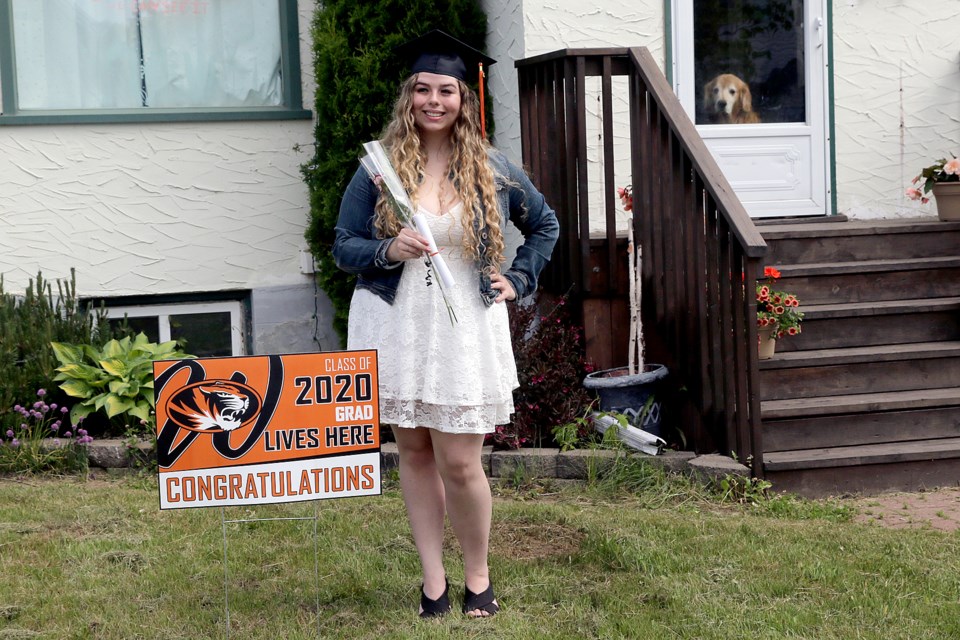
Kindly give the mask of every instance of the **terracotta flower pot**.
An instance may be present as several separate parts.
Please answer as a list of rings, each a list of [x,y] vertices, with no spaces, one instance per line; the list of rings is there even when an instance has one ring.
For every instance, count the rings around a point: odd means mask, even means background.
[[[758,329],[758,359],[763,360],[770,359],[774,356],[776,343],[776,339],[773,335],[774,327],[762,327]]]
[[[952,182],[944,183],[942,182],[933,184],[932,191],[935,198],[937,211],[939,219],[943,221],[960,221],[960,182]]]

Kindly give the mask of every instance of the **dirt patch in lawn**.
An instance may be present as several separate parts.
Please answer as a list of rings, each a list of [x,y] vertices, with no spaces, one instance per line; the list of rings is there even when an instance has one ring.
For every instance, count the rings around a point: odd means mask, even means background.
[[[573,527],[557,523],[505,521],[497,522],[496,519],[492,525],[490,542],[491,552],[501,556],[519,560],[525,560],[572,555],[578,552],[585,537],[585,533]]]
[[[871,523],[890,528],[929,528],[949,532],[957,531],[960,527],[960,487],[952,487],[920,492],[889,493],[857,499],[856,504],[859,511],[856,520],[860,522]]]

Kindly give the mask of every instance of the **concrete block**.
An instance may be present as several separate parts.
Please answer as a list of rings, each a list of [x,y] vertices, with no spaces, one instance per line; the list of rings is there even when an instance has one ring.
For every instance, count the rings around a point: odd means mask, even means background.
[[[666,472],[680,474],[689,472],[689,462],[698,456],[693,452],[685,451],[663,450],[661,454],[657,456],[648,456],[651,463],[662,467]]]
[[[125,439],[100,439],[86,444],[90,466],[112,469],[125,468],[144,464],[156,456],[152,442],[140,441],[129,447]]]
[[[481,452],[481,463],[485,473],[489,476],[493,474],[491,469],[492,463],[493,446],[483,446]]]
[[[394,442],[382,442],[380,447],[381,465],[382,470],[386,470],[398,468],[399,464],[399,456],[397,444]]]
[[[528,478],[539,477],[556,477],[559,449],[551,448],[531,448],[508,451],[500,451],[492,453],[491,466],[491,476],[501,478],[512,476],[521,468],[524,476]]]
[[[601,449],[577,449],[559,453],[556,458],[556,477],[563,479],[588,479],[590,466],[599,471],[605,471],[611,468],[620,454],[616,451]]]
[[[690,471],[694,476],[706,481],[720,480],[727,475],[737,475],[749,478],[750,472],[748,468],[730,457],[719,454],[708,454],[695,457],[687,463]]]

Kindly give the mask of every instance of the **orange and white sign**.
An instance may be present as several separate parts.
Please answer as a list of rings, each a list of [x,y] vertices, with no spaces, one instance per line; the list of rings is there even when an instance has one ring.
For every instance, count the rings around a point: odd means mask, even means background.
[[[161,509],[277,503],[380,494],[379,412],[376,351],[349,351],[328,353],[192,359],[154,362],[157,431],[157,447]]]

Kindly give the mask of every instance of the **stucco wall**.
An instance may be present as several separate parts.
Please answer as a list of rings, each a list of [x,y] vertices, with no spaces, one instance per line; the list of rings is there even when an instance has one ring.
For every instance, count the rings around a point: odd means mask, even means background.
[[[951,152],[960,155],[960,1],[930,2],[923,0],[834,0],[835,102],[838,212],[860,218],[934,215],[933,204],[923,205],[906,200],[902,193],[919,170]]]
[[[491,71],[491,88],[494,94],[497,123],[495,144],[515,161],[520,161],[519,94],[514,62],[519,59],[566,48],[646,46],[663,68],[665,57],[664,19],[662,0],[613,0],[601,3],[587,3],[580,0],[481,0],[488,15],[488,52],[501,62]]]
[[[308,217],[308,191],[299,174],[299,165],[307,159],[307,151],[295,152],[295,144],[308,145],[313,140],[311,120],[294,121],[21,126],[0,127],[0,267],[7,291],[19,292],[40,269],[48,279],[67,276],[71,267],[76,267],[79,293],[88,297],[173,293],[234,289],[300,291],[296,298],[313,295],[312,277],[300,272],[299,250],[306,247],[303,234]],[[315,2],[299,0],[300,48],[304,107],[312,109],[314,87],[309,27]],[[291,316],[300,349],[309,346],[313,333],[313,319]],[[271,313],[270,330],[279,330],[283,314]],[[257,347],[275,346],[267,337],[254,335]],[[252,310],[257,325],[258,309],[256,293]]]
[[[833,0],[833,38],[835,98],[837,212],[859,218],[934,216],[934,204],[922,205],[904,199],[903,190],[922,167],[951,152],[960,154],[960,1],[930,3],[919,0]],[[524,20],[520,47],[525,57],[567,47],[646,45],[662,66],[665,60],[664,13],[661,0],[633,2],[614,0],[591,4],[575,0],[525,0],[521,3],[487,0],[487,6],[510,6],[510,21]],[[511,77],[497,114],[498,126],[508,117],[517,117],[516,77]],[[506,129],[495,138],[499,147],[519,151],[519,130]],[[490,39],[492,55],[502,57],[501,37]],[[591,162],[591,193],[596,192],[598,162]],[[592,110],[587,125],[598,118]],[[495,22],[494,34],[505,29]]]

